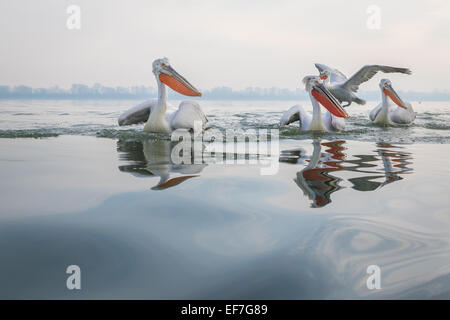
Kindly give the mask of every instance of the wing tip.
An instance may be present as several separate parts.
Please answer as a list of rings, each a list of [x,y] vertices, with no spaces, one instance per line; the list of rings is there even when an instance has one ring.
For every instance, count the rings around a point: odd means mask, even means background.
[[[383,65],[366,65],[361,68],[375,68],[380,69],[378,70],[386,73],[393,72],[395,72],[402,73],[410,75],[412,74],[412,71],[408,68],[404,68],[394,67]]]
[[[314,63],[314,65],[319,71],[323,71],[325,69],[323,64],[319,63]]]
[[[391,67],[387,66],[380,66],[382,67],[386,67],[392,70],[390,71],[382,71],[385,72],[394,72],[406,74],[411,75],[412,73],[412,71],[408,68]]]

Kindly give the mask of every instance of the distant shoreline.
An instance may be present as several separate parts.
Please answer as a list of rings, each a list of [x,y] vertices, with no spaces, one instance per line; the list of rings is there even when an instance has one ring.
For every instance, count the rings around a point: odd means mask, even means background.
[[[91,86],[80,84],[74,84],[68,89],[64,89],[57,86],[46,88],[34,88],[23,85],[16,86],[0,85],[0,100],[113,100],[143,100],[152,99],[157,97],[157,89],[149,86],[109,87],[97,83]],[[236,90],[229,87],[218,87],[208,90],[202,90],[203,95],[201,100],[247,100],[260,101],[264,100],[269,101],[283,100],[287,101],[300,100],[309,100],[309,96],[303,89],[299,88],[294,90],[274,87],[269,88],[249,87],[240,90]],[[407,91],[398,90],[399,94],[405,99],[411,101],[450,101],[450,92],[444,91],[423,92]],[[360,90],[357,95],[368,101],[380,100],[380,94],[379,90],[369,91]],[[175,100],[186,100],[190,98],[171,91],[170,90],[169,98]]]
[[[0,97],[0,101],[17,100],[51,100],[55,101],[60,100],[87,101],[91,100],[93,101],[116,100],[138,100],[142,101],[156,99],[156,97],[77,97],[70,96],[66,97]],[[205,97],[195,99],[190,97],[175,96],[177,97],[169,97],[169,99],[176,100],[189,100],[212,101],[309,101],[307,97],[262,97],[260,98],[246,97],[221,98]],[[441,98],[437,97],[436,98],[432,97],[431,98],[425,97],[421,99],[413,98],[408,98],[408,95],[402,95],[405,100],[413,102],[443,102],[450,101],[450,96]],[[362,96],[366,101],[377,101],[381,99],[375,98],[369,98]]]

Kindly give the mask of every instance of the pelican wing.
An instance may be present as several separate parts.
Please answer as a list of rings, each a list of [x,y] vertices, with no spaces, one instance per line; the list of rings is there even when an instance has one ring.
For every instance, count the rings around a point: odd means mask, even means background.
[[[391,111],[389,116],[391,121],[397,124],[410,124],[415,120],[416,116],[416,115],[410,103],[409,102],[405,102],[407,108],[406,110],[402,108],[398,107]]]
[[[330,79],[329,79],[331,84],[336,83],[341,83],[346,81],[347,79],[347,77],[340,71],[336,69],[331,68],[323,64],[316,63],[315,66],[319,71],[319,72],[328,71],[330,72]]]
[[[382,109],[382,105],[381,103],[379,104],[369,113],[369,117],[371,121],[375,121],[376,117],[377,119],[378,114],[381,110]]]
[[[207,128],[207,124],[208,120],[201,108],[199,104],[195,101],[182,101],[177,111],[170,116],[169,122],[173,130],[180,129],[194,129],[194,123],[199,120],[202,124],[202,129]]]
[[[295,105],[283,113],[282,117],[280,121],[280,125],[287,125],[289,124],[300,120],[299,107],[299,105]]]
[[[328,131],[333,132],[341,131],[345,130],[345,119],[340,117],[337,117],[328,112],[326,112],[323,117],[323,122],[326,127]]]
[[[122,113],[118,119],[119,126],[130,125],[145,122],[148,120],[151,110],[157,103],[157,100],[149,100],[141,103],[129,109]]]
[[[363,67],[346,81],[341,85],[341,86],[354,92],[357,92],[359,88],[359,85],[371,79],[376,73],[380,71],[386,73],[396,73],[411,74],[410,70],[406,68],[402,68],[394,67],[379,65],[367,65]]]

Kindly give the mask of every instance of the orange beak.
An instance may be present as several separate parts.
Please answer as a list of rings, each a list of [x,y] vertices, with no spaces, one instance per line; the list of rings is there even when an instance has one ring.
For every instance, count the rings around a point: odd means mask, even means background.
[[[311,92],[314,98],[329,111],[329,112],[338,117],[346,118],[349,116],[340,104],[325,87],[323,84],[313,85],[313,88]]]
[[[384,93],[396,104],[400,107],[406,109],[407,109],[407,106],[405,104],[392,87],[393,86],[388,85],[387,87],[383,89],[383,93]]]
[[[202,94],[182,76],[176,72],[173,68],[169,66],[164,66],[159,75],[159,80],[163,83],[170,87],[172,90],[176,91],[181,94],[188,96],[201,96]]]
[[[188,179],[196,177],[198,177],[198,175],[190,175],[186,176],[182,176],[174,178],[171,179],[163,183],[158,185],[151,188],[153,190],[163,190],[177,185]]]
[[[329,77],[325,75],[321,76],[320,77],[321,80],[325,80]]]

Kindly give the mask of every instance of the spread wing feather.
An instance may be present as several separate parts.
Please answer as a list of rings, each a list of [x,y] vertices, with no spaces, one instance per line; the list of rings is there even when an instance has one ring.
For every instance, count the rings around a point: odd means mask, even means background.
[[[394,67],[379,65],[366,65],[357,72],[347,80],[341,84],[341,86],[354,92],[357,92],[359,88],[359,85],[369,80],[374,77],[376,73],[380,71],[386,73],[396,73],[411,74],[410,70],[406,68],[402,68]]]

